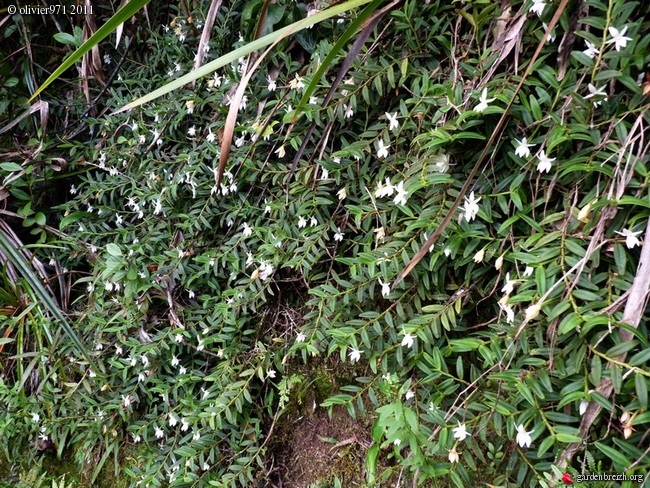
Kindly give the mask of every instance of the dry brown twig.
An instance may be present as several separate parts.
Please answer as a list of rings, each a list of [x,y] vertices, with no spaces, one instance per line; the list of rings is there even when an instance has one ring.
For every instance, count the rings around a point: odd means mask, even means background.
[[[646,231],[637,272],[630,291],[621,322],[628,324],[634,329],[638,328],[646,306],[650,289],[650,232]],[[580,423],[578,435],[584,439],[587,437],[589,430],[599,415],[603,407],[595,401],[590,401]],[[563,451],[558,460],[557,464],[560,469],[565,469],[582,446],[582,443],[572,443]],[[612,395],[614,388],[611,378],[605,377],[595,391],[607,399]],[[619,334],[621,343],[633,340],[633,333],[626,329],[620,327]],[[619,361],[624,361],[628,353],[624,353],[613,359]],[[650,218],[645,228],[650,225]]]

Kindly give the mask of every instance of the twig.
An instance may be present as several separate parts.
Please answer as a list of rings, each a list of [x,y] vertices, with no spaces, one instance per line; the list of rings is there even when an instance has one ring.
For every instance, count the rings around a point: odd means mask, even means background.
[[[650,288],[650,232],[648,228],[650,224],[650,218],[646,226],[646,230],[638,268],[630,292],[621,321],[635,329],[639,326],[647,301]],[[588,432],[600,413],[603,407],[594,401],[590,401],[580,424],[578,435],[586,440]],[[557,465],[561,470],[567,467],[574,456],[582,446],[582,442],[569,444],[560,456]],[[611,378],[605,377],[595,391],[606,398],[610,397],[614,389]],[[621,343],[627,342],[633,339],[633,334],[628,329],[620,328],[619,333]],[[627,353],[623,353],[614,359],[621,362],[625,360]],[[637,460],[630,468],[638,463]],[[643,454],[639,460],[644,458]]]

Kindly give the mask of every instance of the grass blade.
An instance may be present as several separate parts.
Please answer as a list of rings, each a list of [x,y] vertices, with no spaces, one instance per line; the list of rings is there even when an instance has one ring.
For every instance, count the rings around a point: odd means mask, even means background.
[[[120,9],[99,29],[85,42],[64,61],[43,83],[30,98],[27,103],[33,101],[39,94],[68,69],[72,66],[101,41],[117,29],[122,24],[147,4],[150,0],[130,0],[124,7]]]
[[[76,334],[60,309],[34,272],[30,265],[8,240],[4,234],[0,232],[0,248],[15,267],[25,279],[28,284],[35,295],[40,301],[43,306],[51,313],[54,318],[60,322],[63,329],[79,352],[83,355],[92,367],[97,370],[89,354]],[[44,330],[49,341],[54,342],[49,329],[45,327]]]
[[[230,52],[211,62],[199,68],[192,71],[154,91],[129,103],[112,113],[117,114],[134,108],[147,103],[213,72],[217,69],[233,62],[240,58],[269,45],[286,36],[300,31],[313,25],[370,2],[372,0],[349,0],[307,18],[303,19]]]

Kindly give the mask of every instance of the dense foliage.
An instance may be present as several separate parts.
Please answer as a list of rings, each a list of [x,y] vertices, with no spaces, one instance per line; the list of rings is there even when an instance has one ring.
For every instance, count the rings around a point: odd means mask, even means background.
[[[96,370],[63,338],[50,347],[38,331],[47,315],[35,315],[20,351],[8,340],[0,358],[0,438],[4,457],[39,456],[39,438],[95,467],[94,476],[113,459],[140,486],[253,486],[272,470],[274,426],[293,422],[299,382],[312,380],[303,365],[336,358],[340,388],[316,408],[340,409],[373,422],[364,475],[369,486],[379,486],[400,472],[419,481],[447,479],[459,487],[480,481],[502,486],[551,485],[564,474],[647,473],[649,345],[646,319],[628,326],[621,319],[635,277],[648,217],[648,89],[644,71],[650,60],[649,18],[638,2],[593,0],[569,7],[516,98],[492,153],[444,234],[410,275],[393,290],[391,283],[447,213],[504,111],[558,3],[516,2],[508,8],[482,1],[453,3],[409,0],[393,8],[369,38],[327,106],[322,105],[347,52],[342,52],[307,104],[299,105],[305,88],[354,15],[325,21],[286,40],[273,49],[254,74],[238,111],[236,132],[224,179],[216,185],[216,172],[229,104],[250,60],[244,59],[127,114],[109,113],[192,68],[209,2],[181,2],[182,8],[153,12],[150,26],[141,16],[119,44],[101,44],[105,71],[117,70],[100,98],[106,109],[86,118],[84,131],[73,138],[47,142],[66,163],[66,201],[49,210],[21,205],[16,181],[8,184],[12,202],[51,246],[38,251],[72,283],[71,320],[91,351]],[[219,12],[205,54],[208,61],[254,38],[261,1],[226,3]],[[306,16],[306,5],[287,0],[271,5],[265,27],[269,32]],[[585,433],[579,423],[591,401],[603,409]],[[566,470],[557,464],[571,442],[583,445]],[[7,332],[25,317],[6,313],[0,326]],[[39,172],[21,175],[20,185],[34,185],[43,175]],[[596,390],[607,377],[613,383],[614,397]],[[137,452],[137,462],[127,462],[125,452]],[[0,165],[4,177],[19,169]],[[44,231],[45,219],[59,234]]]

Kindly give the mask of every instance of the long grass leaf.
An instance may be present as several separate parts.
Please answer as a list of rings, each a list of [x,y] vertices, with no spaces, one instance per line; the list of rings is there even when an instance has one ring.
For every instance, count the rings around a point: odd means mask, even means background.
[[[122,24],[147,4],[150,0],[130,0],[124,7],[120,9],[100,28],[85,42],[64,61],[43,83],[34,93],[26,103],[31,103],[39,94],[68,69],[72,66],[101,41],[117,29]]]
[[[358,32],[361,26],[366,20],[376,9],[382,0],[374,0],[370,5],[366,6],[362,12],[354,19],[343,34],[334,45],[313,76],[310,82],[303,92],[303,95],[293,120],[296,120],[300,112],[300,107],[305,106],[313,93],[317,87],[320,80],[328,70],[340,52],[347,43],[350,38]]]
[[[64,331],[78,351],[82,355],[86,358],[90,365],[97,370],[89,354],[76,334],[60,309],[34,272],[30,265],[8,240],[4,234],[0,232],[0,248],[16,268],[23,276],[33,292],[40,302],[52,315],[55,319],[59,321]],[[51,344],[53,339],[48,328],[43,327],[47,337]]]
[[[233,62],[242,57],[267,46],[288,35],[298,32],[318,23],[365,4],[370,3],[371,0],[349,0],[349,1],[338,4],[314,15],[296,22],[236,49],[201,67],[192,71],[144,96],[137,99],[112,113],[117,114],[134,108],[147,103],[213,72],[217,69]]]

